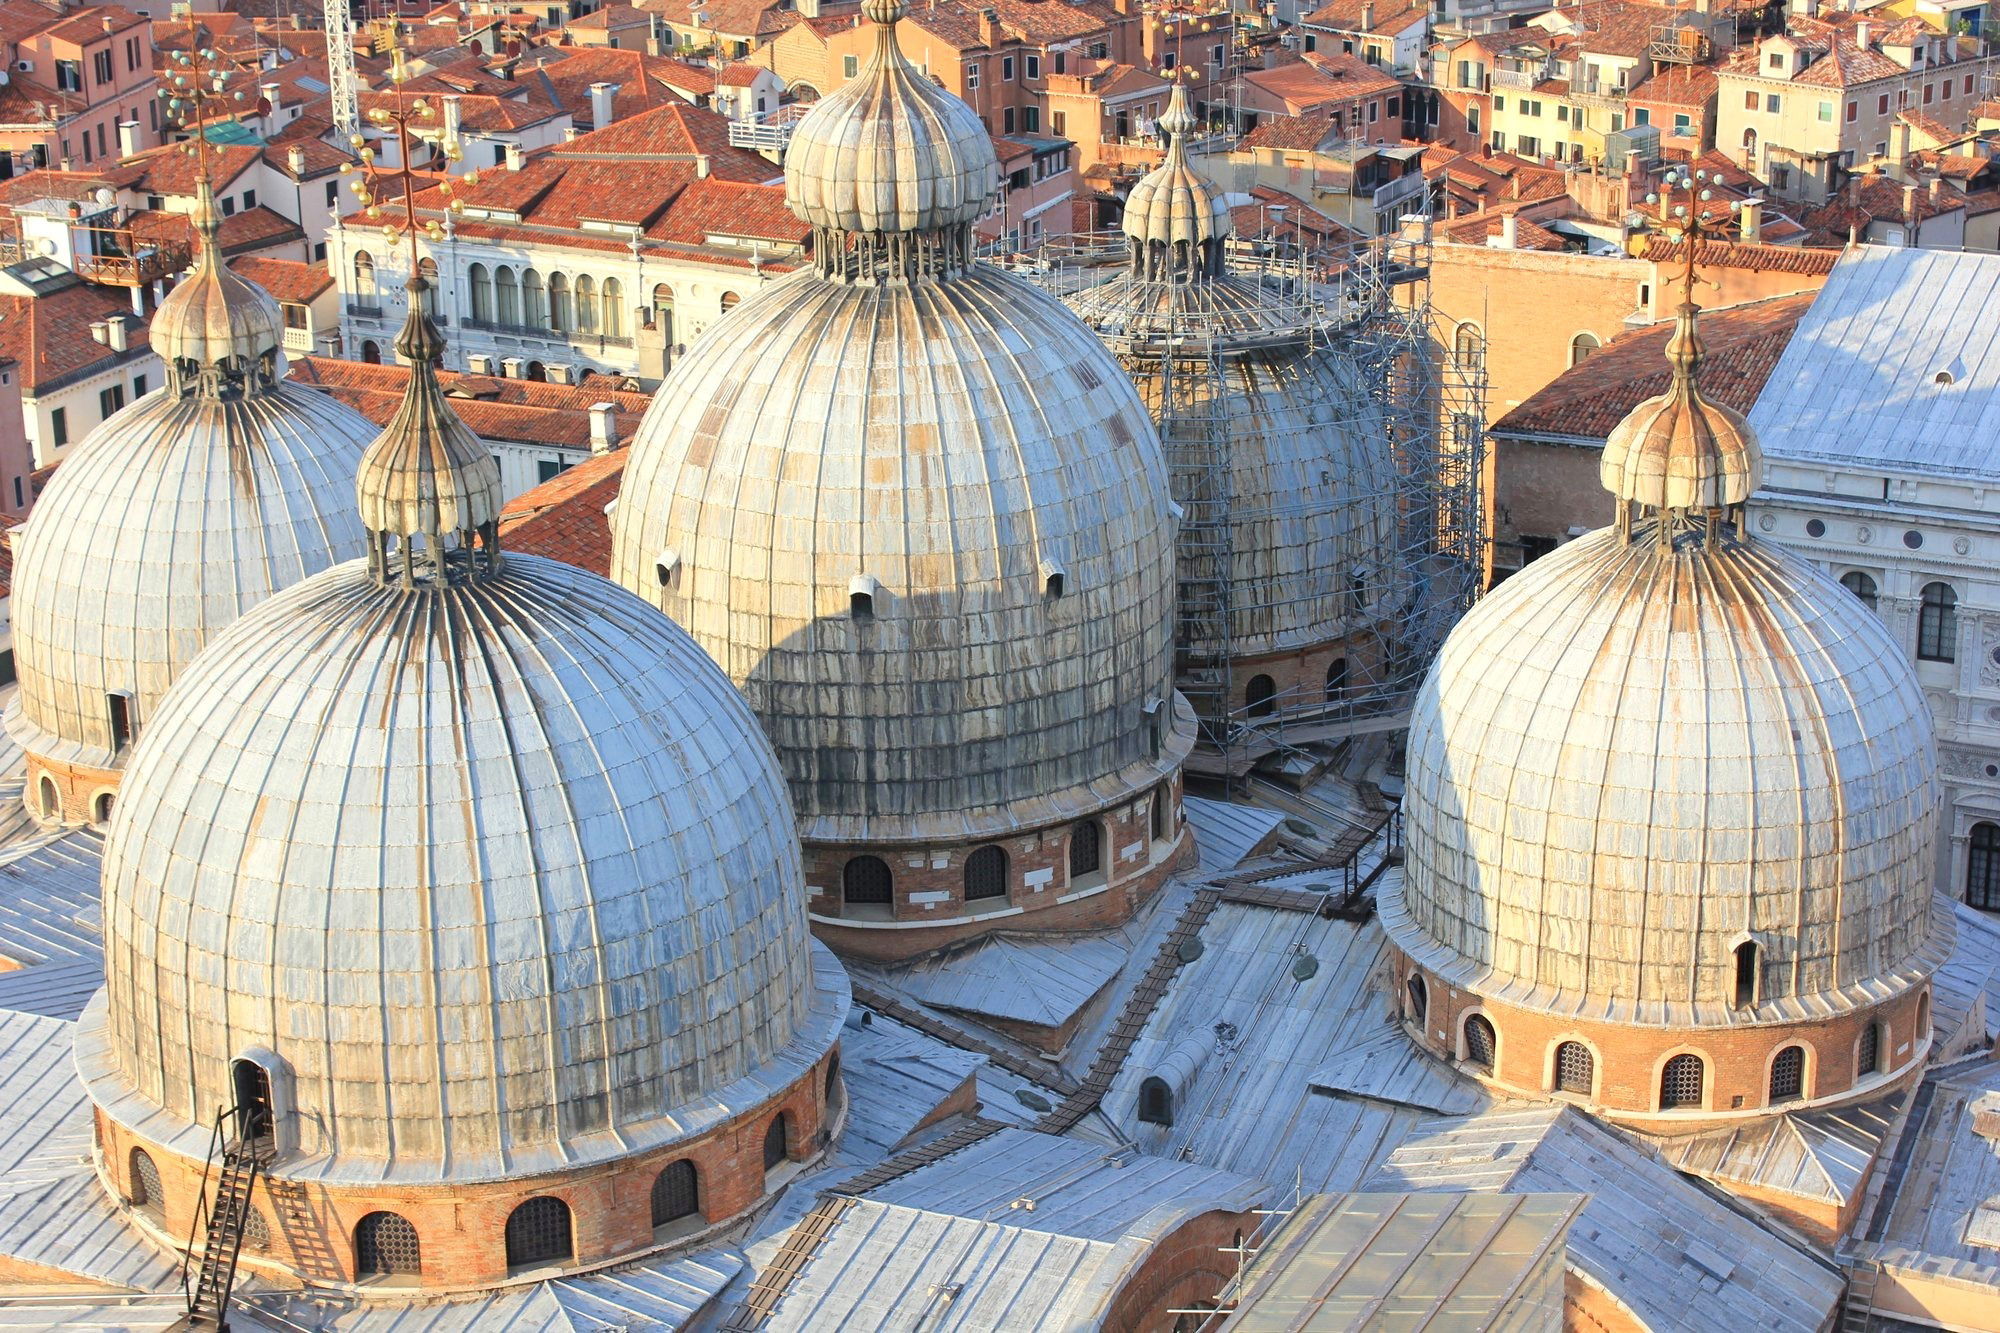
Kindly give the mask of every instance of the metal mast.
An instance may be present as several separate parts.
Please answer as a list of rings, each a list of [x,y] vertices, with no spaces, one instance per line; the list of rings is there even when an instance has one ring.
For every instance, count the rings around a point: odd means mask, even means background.
[[[348,0],[324,0],[324,20],[332,118],[339,142],[348,144],[360,131],[354,54],[355,28]]]

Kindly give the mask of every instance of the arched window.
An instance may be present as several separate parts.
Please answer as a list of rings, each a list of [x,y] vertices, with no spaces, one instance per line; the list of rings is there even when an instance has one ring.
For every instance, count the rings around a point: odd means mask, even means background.
[[[426,256],[419,259],[417,267],[418,274],[428,283],[433,291],[439,289],[439,269],[435,259]]]
[[[2000,910],[2000,825],[1983,821],[1973,825],[1970,831],[1964,899],[1969,905],[1986,910]]]
[[[569,282],[565,275],[558,273],[549,276],[547,283],[547,295],[551,328],[559,332],[567,332],[572,326]]]
[[[1841,577],[1840,583],[1873,612],[1878,608],[1878,591],[1876,582],[1869,574],[1859,571],[1851,571]]]
[[[1427,986],[1423,977],[1412,974],[1406,984],[1407,1008],[1409,1016],[1420,1026],[1426,1024],[1428,999]]]
[[[1250,717],[1264,717],[1272,714],[1275,707],[1274,700],[1276,689],[1274,679],[1268,675],[1260,674],[1251,678],[1246,687],[1245,699]]]
[[[354,1235],[356,1271],[359,1276],[416,1276],[421,1274],[420,1244],[416,1229],[407,1219],[395,1213],[379,1211],[364,1215],[356,1225]],[[510,1220],[510,1245],[512,1225]]]
[[[1087,820],[1071,826],[1069,837],[1069,873],[1072,881],[1098,873],[1102,869],[1101,828],[1095,821]]]
[[[1467,1018],[1464,1029],[1465,1055],[1467,1062],[1480,1069],[1490,1073],[1494,1066],[1497,1041],[1495,1031],[1489,1020],[1483,1014],[1474,1014]]]
[[[788,1113],[781,1112],[772,1119],[765,1135],[763,1147],[763,1164],[766,1171],[776,1168],[788,1159],[790,1147],[790,1126]]]
[[[843,901],[849,905],[889,906],[893,901],[893,878],[889,866],[880,858],[865,855],[852,858],[843,866]]]
[[[129,1203],[157,1221],[164,1214],[164,1200],[160,1177],[155,1162],[144,1149],[135,1147],[129,1153]]]
[[[1142,1080],[1139,1090],[1137,1117],[1141,1122],[1169,1126],[1173,1123],[1172,1093],[1167,1083],[1157,1076],[1150,1076]]]
[[[232,1060],[230,1068],[232,1091],[235,1102],[238,1134],[245,1140],[267,1139],[274,1133],[274,1105],[269,1072],[257,1061],[249,1059]]]
[[[732,291],[725,291],[720,298],[720,310],[725,313],[735,308],[741,301],[740,295]]]
[[[38,788],[42,817],[53,819],[60,814],[60,799],[57,786],[49,776],[44,775],[39,779]]]
[[[114,808],[114,794],[110,792],[105,792],[97,795],[93,803],[93,822],[99,824],[108,824]]]
[[[1594,1056],[1583,1043],[1571,1040],[1559,1043],[1555,1055],[1555,1083],[1557,1091],[1587,1096],[1592,1093],[1594,1078]]]
[[[1454,333],[1453,350],[1454,364],[1461,374],[1469,374],[1477,369],[1483,357],[1483,335],[1475,324],[1467,322],[1458,325]]]
[[[1155,789],[1152,796],[1150,812],[1151,834],[1155,840],[1164,840],[1170,837],[1173,831],[1172,804],[1173,796],[1171,784],[1162,782]]]
[[[596,283],[587,274],[575,279],[574,290],[575,329],[579,334],[592,335],[597,334],[599,326],[599,310]]]
[[[247,1210],[243,1226],[242,1243],[243,1247],[257,1253],[268,1253],[271,1247],[271,1236],[268,1225],[262,1213],[253,1207]]]
[[[841,1068],[839,1053],[836,1049],[829,1060],[824,1080],[824,1096],[830,1102],[835,1095],[839,1082]]]
[[[1877,1073],[1880,1069],[1881,1024],[1872,1022],[1864,1027],[1857,1041],[1855,1067],[1857,1078]]]
[[[1757,130],[1753,127],[1746,127],[1743,133],[1741,142],[1746,166],[1754,166],[1758,141]]]
[[[381,355],[379,345],[373,340],[364,340],[361,346],[361,360],[367,364],[381,364]]]
[[[495,270],[496,321],[502,325],[517,326],[521,325],[521,308],[519,286],[515,271],[509,267],[501,266]]]
[[[1662,1068],[1660,1098],[1660,1109],[1699,1108],[1703,1105],[1704,1065],[1700,1056],[1690,1053],[1683,1053],[1670,1058]]]
[[[1759,971],[1758,945],[1754,942],[1746,940],[1735,946],[1733,954],[1734,962],[1734,1003],[1736,1007],[1747,1007],[1757,1002]]]
[[[692,1161],[684,1159],[669,1164],[657,1176],[651,1191],[651,1217],[653,1226],[658,1227],[696,1214],[699,1210],[699,1186],[697,1170]]]
[[[374,260],[369,252],[359,251],[353,257],[352,264],[355,292],[358,299],[368,303],[376,294],[376,277]]]
[[[552,1196],[542,1196],[527,1200],[517,1207],[509,1217],[505,1229],[506,1258],[509,1269],[568,1260],[574,1255],[570,1209],[562,1199]]]
[[[541,361],[529,361],[523,369],[523,378],[531,382],[547,382],[547,368]]]
[[[1342,657],[1334,659],[1328,666],[1325,677],[1325,694],[1328,702],[1334,702],[1343,698],[1348,684],[1348,659]]]
[[[986,846],[977,849],[968,856],[964,868],[964,896],[967,901],[1007,897],[1008,888],[1008,858],[1003,849],[997,846]]]
[[[543,276],[531,267],[523,272],[522,285],[523,320],[526,326],[534,328],[547,328],[547,308]]]
[[[1805,1054],[1803,1046],[1791,1045],[1780,1050],[1774,1058],[1771,1068],[1769,1087],[1769,1102],[1774,1105],[1802,1098],[1804,1088]]]
[[[471,314],[475,321],[489,323],[493,320],[494,300],[493,282],[489,271],[483,263],[473,263],[468,272],[471,300]]]
[[[1956,592],[1949,584],[1934,581],[1922,590],[1916,655],[1921,660],[1951,663],[1955,660],[1956,636]]]
[[[623,308],[624,299],[621,282],[615,278],[605,278],[601,290],[601,329],[605,337],[624,337]]]
[[[670,316],[674,309],[675,295],[670,285],[662,283],[655,286],[652,293],[651,305],[656,317],[663,314]]]
[[[1931,1000],[1930,993],[1927,989],[1920,997],[1917,1010],[1914,1039],[1919,1043],[1928,1042],[1933,1036],[1931,1024]]]
[[[1570,344],[1570,365],[1575,366],[1587,359],[1602,346],[1601,341],[1591,332],[1581,332],[1573,337]]]

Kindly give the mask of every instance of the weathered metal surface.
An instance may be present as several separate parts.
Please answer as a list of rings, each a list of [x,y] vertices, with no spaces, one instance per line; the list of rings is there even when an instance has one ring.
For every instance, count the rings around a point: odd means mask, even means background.
[[[1683,305],[1665,351],[1675,371],[1667,392],[1639,403],[1608,433],[1601,456],[1600,475],[1605,488],[1621,499],[1659,509],[1714,509],[1743,504],[1761,481],[1762,466],[1759,440],[1740,413],[1701,394],[1694,379],[1704,356],[1693,305]]]
[[[1126,236],[1140,248],[1165,247],[1167,262],[1187,266],[1199,263],[1202,248],[1227,239],[1235,233],[1225,194],[1188,160],[1186,139],[1200,125],[1188,106],[1185,83],[1176,81],[1166,110],[1155,123],[1168,142],[1163,162],[1134,185],[1125,200],[1121,226]]]
[[[1845,1207],[1862,1188],[1908,1095],[1900,1090],[1886,1097],[1855,1105],[1789,1113],[1743,1122],[1707,1133],[1659,1143],[1663,1158],[1683,1171],[1718,1181],[1736,1183]]]
[[[85,1013],[78,1063],[101,1106],[157,1142],[204,1122],[228,1094],[229,1060],[260,1044],[288,1063],[296,1093],[302,1154],[288,1172],[344,1179],[483,1179],[599,1160],[686,1137],[779,1094],[825,1055],[849,1004],[844,974],[807,936],[799,854],[775,762],[739,696],[690,639],[638,599],[570,565],[520,555],[488,577],[439,586],[383,585],[354,561],[289,590],[237,623],[187,673],[137,748],[105,852],[107,1010]]]
[[[203,242],[197,269],[161,300],[150,330],[151,346],[163,359],[206,367],[229,360],[254,361],[282,347],[285,324],[278,303],[261,288],[236,274],[218,259],[217,232],[220,218],[210,184],[205,180],[198,183],[195,221]],[[138,276],[135,268],[120,276],[128,283]],[[107,274],[95,281],[120,280]]]
[[[1931,908],[1938,790],[1930,714],[1902,651],[1863,604],[1794,554],[1750,539],[1667,550],[1648,538],[1627,544],[1610,528],[1566,545],[1495,590],[1454,631],[1413,713],[1407,764],[1406,893],[1382,898],[1383,921],[1397,943],[1451,982],[1522,1003],[1615,1020],[1706,1023],[1821,1015],[1876,1001],[1926,977],[1950,948],[1949,914]],[[1759,1003],[1734,1006],[1735,946],[1751,939],[1760,949]]]
[[[963,949],[926,958],[895,974],[897,987],[926,1004],[967,1013],[1056,1027],[1069,1020],[1107,986],[1127,960],[1127,943],[1117,935],[1067,935],[1048,937],[997,932]]]
[[[75,961],[95,964],[101,961],[102,947],[99,881],[104,837],[94,830],[78,829],[54,835],[37,830],[0,850],[0,957],[30,971],[41,964]]]

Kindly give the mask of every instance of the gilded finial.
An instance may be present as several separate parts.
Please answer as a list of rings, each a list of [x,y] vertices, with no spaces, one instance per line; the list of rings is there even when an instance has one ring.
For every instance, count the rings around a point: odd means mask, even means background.
[[[394,182],[400,186],[403,217],[400,230],[392,221],[381,226],[384,239],[391,245],[406,242],[410,273],[419,272],[418,236],[422,234],[435,242],[443,237],[443,227],[435,220],[419,220],[416,205],[418,182],[435,180],[447,198],[454,192],[449,173],[418,170],[414,164],[416,145],[425,141],[421,130],[437,118],[437,107],[420,94],[413,101],[403,89],[413,76],[403,46],[394,43],[397,35],[392,31],[390,78],[395,87],[393,104],[371,108],[366,117],[386,137],[393,135],[397,142],[398,164],[393,170],[380,165],[378,152],[363,133],[354,135],[351,142],[361,163],[362,180],[355,185],[356,198],[371,221],[382,218],[382,182]],[[449,163],[462,160],[462,147],[454,136],[439,135],[436,150]],[[462,211],[462,202],[454,198],[449,206],[453,212]],[[466,184],[477,184],[477,172],[467,173]]]

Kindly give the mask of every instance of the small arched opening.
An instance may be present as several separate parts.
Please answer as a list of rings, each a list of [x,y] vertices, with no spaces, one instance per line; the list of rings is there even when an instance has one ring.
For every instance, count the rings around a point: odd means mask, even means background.
[[[1491,1022],[1482,1014],[1475,1013],[1467,1017],[1463,1030],[1464,1060],[1482,1072],[1491,1073],[1494,1067],[1497,1048],[1497,1035]]]
[[[844,865],[842,871],[843,904],[850,909],[856,908],[884,914],[893,907],[893,875],[886,861],[871,855],[852,857]]]
[[[657,1176],[652,1187],[650,1201],[652,1225],[657,1228],[696,1215],[699,1211],[699,1181],[697,1169],[691,1160],[682,1159],[669,1164]]]
[[[1570,365],[1574,366],[1586,360],[1602,346],[1601,340],[1588,331],[1576,334],[1570,341]]]
[[[532,382],[547,382],[547,369],[544,363],[537,361],[530,361],[524,366],[523,378]]]
[[[1841,576],[1840,583],[1872,612],[1878,609],[1878,589],[1875,580],[1867,573],[1860,571],[1851,571]]]
[[[767,1172],[781,1165],[789,1159],[791,1147],[790,1118],[788,1113],[780,1111],[772,1120],[767,1128],[763,1144],[763,1165]]]
[[[1173,1124],[1173,1102],[1172,1091],[1164,1079],[1156,1076],[1150,1076],[1141,1081],[1139,1092],[1137,1115],[1140,1122],[1168,1126]]]
[[[1421,1027],[1427,1022],[1428,992],[1425,980],[1420,976],[1414,974],[1407,979],[1405,990],[1408,1016]]]
[[[115,801],[114,792],[102,792],[97,795],[93,802],[93,822],[101,825],[109,823],[113,812]]]
[[[1156,787],[1151,800],[1150,819],[1150,832],[1155,841],[1169,840],[1173,832],[1172,802],[1173,796],[1171,784],[1163,782]]]
[[[1246,686],[1245,700],[1249,717],[1269,717],[1275,710],[1276,685],[1272,677],[1264,673],[1252,677]]]
[[[1914,1038],[1917,1043],[1924,1043],[1930,1041],[1933,1035],[1931,1023],[1931,994],[1927,990],[1920,996],[1917,1009]]]
[[[252,1059],[238,1058],[231,1062],[231,1085],[235,1108],[237,1134],[246,1141],[265,1140],[272,1138],[275,1122],[274,1106],[270,1073],[263,1065]]]
[[[133,1147],[128,1156],[128,1201],[132,1207],[158,1222],[164,1215],[164,1199],[160,1176],[156,1165],[150,1155],[142,1148]]]
[[[44,819],[56,819],[60,813],[60,795],[55,782],[46,774],[40,777],[37,786],[40,810]]]
[[[964,899],[969,902],[1005,899],[1008,893],[1008,857],[1002,848],[990,845],[976,849],[967,857],[963,874]]]
[[[1882,1025],[1878,1022],[1870,1022],[1864,1026],[1857,1038],[1855,1060],[1855,1072],[1858,1079],[1880,1072],[1882,1037]]]
[[[1591,1095],[1594,1085],[1594,1058],[1589,1048],[1579,1041],[1565,1040],[1557,1046],[1554,1059],[1555,1089],[1560,1092],[1584,1096]]]
[[[1769,1104],[1774,1105],[1801,1099],[1804,1095],[1806,1053],[1802,1046],[1794,1044],[1783,1048],[1773,1057],[1769,1079]]]
[[[362,362],[366,364],[381,364],[381,351],[378,343],[371,339],[362,341],[360,352]]]
[[[1705,1065],[1700,1056],[1692,1053],[1683,1053],[1671,1057],[1662,1068],[1659,1101],[1661,1110],[1684,1109],[1700,1109],[1703,1105],[1705,1074]]]
[[[1932,582],[1922,589],[1918,631],[1917,654],[1918,660],[1948,663],[1955,661],[1957,632],[1956,621],[1956,592],[1950,585],[1942,582]]]
[[[1349,670],[1348,658],[1343,657],[1334,659],[1328,666],[1325,675],[1325,697],[1328,702],[1338,702],[1344,698],[1348,686]]]
[[[1749,1007],[1757,1002],[1759,974],[1759,949],[1755,941],[1745,940],[1736,945],[1733,952],[1734,962],[1734,980],[1733,984],[1734,1006],[1740,1008]]]
[[[356,1272],[359,1277],[414,1277],[421,1274],[421,1257],[419,1237],[414,1225],[402,1216],[391,1212],[378,1211],[364,1215],[355,1226],[354,1239]]]
[[[1072,887],[1103,881],[1102,827],[1094,820],[1084,820],[1070,827],[1068,852],[1069,872]]]
[[[552,1196],[541,1196],[522,1202],[509,1217],[505,1229],[506,1262],[510,1270],[566,1261],[573,1257],[574,1251],[570,1208],[562,1199]]]

